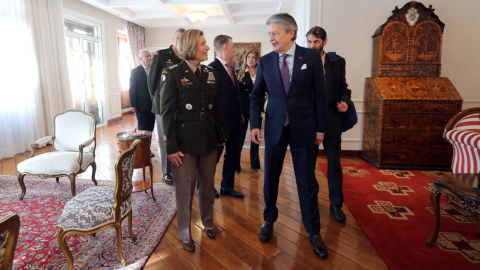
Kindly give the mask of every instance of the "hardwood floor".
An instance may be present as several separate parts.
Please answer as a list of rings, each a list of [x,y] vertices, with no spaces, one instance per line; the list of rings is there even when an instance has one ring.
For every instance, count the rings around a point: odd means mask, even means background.
[[[308,240],[308,235],[302,223],[299,202],[291,156],[287,153],[280,181],[278,202],[279,216],[274,228],[275,234],[267,244],[258,240],[258,233],[263,222],[263,170],[256,172],[250,169],[249,158],[249,148],[243,148],[241,173],[236,174],[235,188],[245,194],[245,199],[236,199],[225,195],[215,200],[214,213],[214,220],[217,233],[216,239],[212,240],[204,234],[199,212],[198,203],[194,200],[192,219],[192,234],[196,247],[195,253],[188,252],[182,246],[178,236],[177,221],[176,216],[143,269],[297,269],[389,269],[372,245],[347,207],[343,208],[347,218],[346,223],[339,223],[334,220],[329,211],[327,179],[323,172],[317,167],[315,172],[320,188],[318,198],[321,226],[321,234],[329,251],[328,260],[321,260],[314,255],[312,247]],[[97,165],[96,180],[115,180],[114,166],[118,153],[115,134],[120,131],[132,129],[137,125],[134,115],[123,115],[123,120],[97,129],[97,140],[96,157]],[[16,175],[16,165],[30,156],[30,152],[26,152],[0,161],[0,175]],[[162,183],[160,158],[158,152],[158,139],[155,131],[151,149],[157,154],[153,160],[155,182]],[[217,167],[215,182],[216,189],[220,189],[222,162]],[[355,157],[344,157],[341,162],[356,163],[365,163],[362,159]],[[91,179],[91,169],[77,177],[81,179]],[[135,170],[134,178],[139,181],[143,176],[141,170]],[[49,146],[41,149],[37,149],[37,153],[44,153],[53,149]],[[326,162],[326,157],[320,155],[316,162]],[[260,149],[261,166],[263,169],[263,149]]]

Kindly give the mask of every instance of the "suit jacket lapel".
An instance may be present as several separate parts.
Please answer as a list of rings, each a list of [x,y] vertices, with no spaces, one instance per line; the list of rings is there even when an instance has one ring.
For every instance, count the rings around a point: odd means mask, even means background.
[[[218,67],[219,70],[220,68],[220,73],[221,73],[228,78],[228,80],[231,84],[235,88],[233,81],[231,79],[230,74],[228,74],[228,73],[224,66],[218,59],[219,58],[215,58],[215,61]]]
[[[279,84],[280,85],[282,90],[281,92],[285,95],[285,91],[284,90],[280,72],[279,63],[279,57],[278,53],[275,52],[271,54],[271,56],[270,63],[272,67],[271,67],[274,74],[276,80]],[[268,90],[271,91],[275,91],[272,89]]]
[[[139,80],[143,80],[142,81],[146,79],[147,77],[146,71],[143,66],[144,65],[141,65],[137,68],[139,68],[138,72],[140,77]]]
[[[325,74],[326,82],[327,84],[332,82],[332,70],[330,64],[330,62],[327,55],[325,55],[325,65],[324,63]]]
[[[296,46],[294,60],[294,65],[292,73],[291,81],[288,93],[292,90],[294,83],[295,83],[302,66],[303,66],[304,62],[303,58],[304,50],[303,48],[297,45],[294,46]],[[309,68],[313,68],[311,67],[306,67]]]

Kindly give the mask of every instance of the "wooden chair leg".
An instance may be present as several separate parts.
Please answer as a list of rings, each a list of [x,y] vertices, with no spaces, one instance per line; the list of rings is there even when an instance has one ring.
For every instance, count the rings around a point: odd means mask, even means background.
[[[120,260],[123,266],[126,266],[126,262],[123,256],[122,247],[122,231],[121,220],[119,223],[115,224],[114,228],[115,227],[117,239],[117,252]]]
[[[59,228],[58,233],[58,242],[62,252],[66,258],[67,260],[67,270],[72,270],[73,266],[73,257],[68,247],[66,240],[68,233],[66,232],[61,228]]]
[[[130,213],[128,215],[128,230],[130,235],[134,242],[136,241],[136,237],[134,233],[133,234],[132,225],[132,221],[133,217],[132,210],[130,210]]]
[[[59,183],[59,178],[61,177],[56,177],[56,183]]]
[[[435,218],[435,228],[434,232],[431,236],[427,241],[427,245],[431,247],[433,247],[437,239],[439,231],[440,223],[440,215],[439,198],[441,194],[441,193],[437,191],[435,187],[434,187],[431,192],[430,197],[434,214]]]
[[[26,193],[26,188],[24,182],[24,180],[25,174],[21,173],[19,174],[18,175],[18,181],[22,191],[20,198],[20,200],[24,200],[23,199]]]
[[[75,183],[75,179],[76,175],[74,174],[70,174],[69,177],[71,185],[71,188],[72,198],[76,196]]]
[[[96,163],[94,162],[91,164],[92,168],[92,180],[94,183],[96,187],[98,184],[98,183],[95,178],[96,168]]]
[[[143,181],[146,181],[145,170],[145,166],[143,169]]]

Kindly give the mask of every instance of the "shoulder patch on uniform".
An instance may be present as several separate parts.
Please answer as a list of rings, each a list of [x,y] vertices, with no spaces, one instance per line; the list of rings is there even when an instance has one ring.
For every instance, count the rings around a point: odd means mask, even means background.
[[[158,51],[154,53],[156,54],[154,55],[158,55]]]
[[[167,74],[168,72],[164,70],[164,71],[161,72]]]

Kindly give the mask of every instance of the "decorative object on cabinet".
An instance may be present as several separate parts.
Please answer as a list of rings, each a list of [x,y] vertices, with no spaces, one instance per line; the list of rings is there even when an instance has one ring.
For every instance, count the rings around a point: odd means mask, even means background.
[[[439,77],[441,72],[441,49],[444,25],[435,14],[431,5],[427,9],[421,2],[411,1],[400,9],[396,7],[392,16],[388,18],[387,22],[378,28],[373,36],[373,51],[372,78],[366,78],[365,89],[364,119],[362,157],[378,168],[433,169],[450,169],[453,149],[443,138],[443,130],[450,119],[456,114],[461,111],[463,100],[450,80],[445,77]]]

